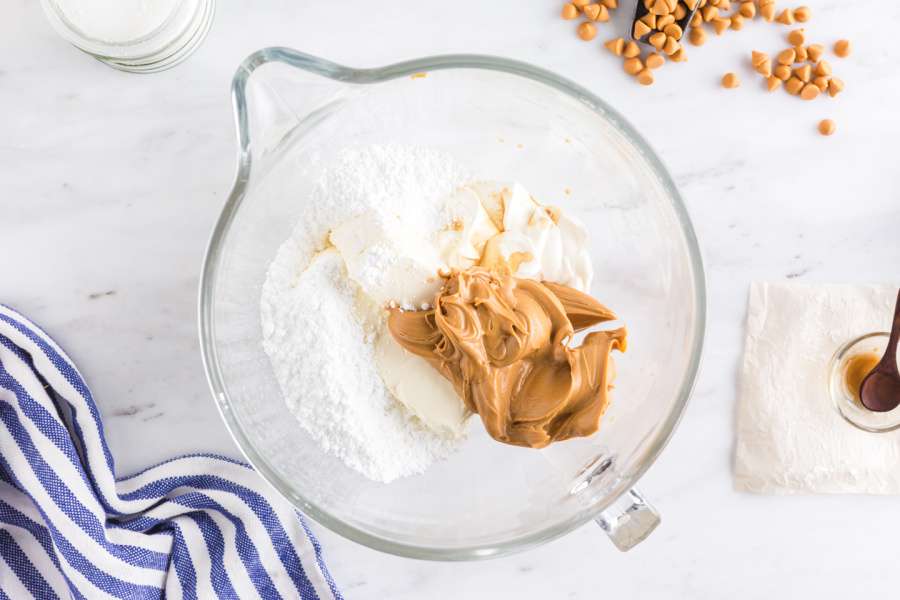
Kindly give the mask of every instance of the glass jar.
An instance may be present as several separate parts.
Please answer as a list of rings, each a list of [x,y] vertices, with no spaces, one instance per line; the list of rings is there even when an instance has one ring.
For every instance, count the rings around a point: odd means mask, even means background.
[[[856,357],[865,357],[869,359],[870,367],[882,357],[885,352],[889,336],[888,332],[874,332],[849,340],[836,351],[830,362],[827,372],[827,381],[828,393],[833,404],[846,421],[863,430],[876,433],[892,431],[900,428],[900,407],[888,412],[875,412],[866,408],[859,402],[858,389],[851,389],[850,380],[855,388],[858,384],[858,380],[867,373],[860,373],[855,376],[848,376],[848,369]]]
[[[185,59],[200,45],[210,28],[215,8],[215,0],[42,0],[42,6],[54,29],[65,39],[81,50],[115,68],[126,71],[145,73],[156,72],[172,67]]]

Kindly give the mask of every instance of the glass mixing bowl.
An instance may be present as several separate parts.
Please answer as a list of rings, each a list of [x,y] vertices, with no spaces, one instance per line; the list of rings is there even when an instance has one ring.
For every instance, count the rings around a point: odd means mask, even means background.
[[[668,173],[650,148],[624,119],[588,90],[539,68],[506,59],[466,55],[425,58],[377,69],[351,69],[289,49],[269,48],[251,55],[239,68],[232,83],[239,141],[239,167],[234,187],[212,235],[202,274],[200,297],[200,332],[203,357],[212,392],[225,422],[240,448],[263,477],[300,510],[342,535],[376,549],[419,558],[462,560],[500,555],[541,544],[595,518],[623,550],[643,539],[659,523],[656,513],[632,488],[669,440],[688,400],[700,361],[705,323],[705,286],[700,254],[689,216]],[[308,193],[330,158],[349,144],[368,142],[420,144],[444,150],[485,178],[521,182],[536,198],[577,215],[589,228],[595,273],[593,294],[616,311],[629,328],[628,352],[616,356],[618,372],[612,403],[596,436],[555,444],[541,451],[498,444],[476,426],[461,451],[422,474],[386,484],[370,482],[318,447],[289,413],[261,343],[260,292],[268,265],[296,223]]]

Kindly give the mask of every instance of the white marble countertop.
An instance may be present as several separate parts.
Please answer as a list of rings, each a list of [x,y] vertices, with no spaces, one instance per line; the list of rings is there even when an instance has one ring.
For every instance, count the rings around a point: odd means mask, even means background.
[[[236,64],[254,49],[282,44],[352,65],[372,66],[428,54],[470,52],[504,55],[539,64],[586,85],[621,110],[651,142],[672,171],[690,206],[704,250],[710,287],[710,315],[705,362],[693,401],[672,443],[640,485],[663,513],[663,525],[646,543],[627,555],[618,553],[594,524],[540,549],[503,559],[467,564],[438,564],[395,558],[358,546],[318,527],[333,573],[348,598],[635,598],[888,597],[900,587],[894,549],[900,538],[897,497],[768,497],[737,494],[731,486],[735,376],[741,348],[748,282],[759,279],[846,282],[896,282],[900,260],[900,188],[897,184],[900,89],[896,66],[900,51],[884,24],[899,22],[900,6],[888,2],[808,0],[815,16],[806,29],[825,45],[846,36],[856,44],[852,59],[831,61],[848,85],[840,99],[803,103],[781,92],[767,96],[745,62],[750,49],[778,50],[785,28],[757,22],[690,52],[689,63],[664,67],[651,89],[632,84],[598,42],[584,44],[573,35],[574,24],[558,19],[559,1],[329,2],[222,0],[210,38],[186,64],[166,73],[140,77],[117,72],[72,49],[49,29],[36,1],[9,0],[0,23],[0,267],[0,301],[22,310],[50,331],[78,362],[96,393],[121,475],[182,451],[203,450],[237,454],[211,402],[199,359],[195,312],[198,271],[208,234],[231,183],[234,165],[233,130],[228,88]],[[838,134],[826,139],[814,132],[817,121],[826,116],[837,120]],[[717,82],[727,70],[737,70],[745,84],[727,92]],[[602,26],[603,39],[624,28],[624,10],[616,25]]]

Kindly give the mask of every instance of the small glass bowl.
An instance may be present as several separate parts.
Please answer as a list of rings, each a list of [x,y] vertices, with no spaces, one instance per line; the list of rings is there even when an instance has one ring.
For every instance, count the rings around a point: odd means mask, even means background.
[[[51,24],[58,34],[82,51],[119,70],[138,73],[158,72],[173,67],[187,58],[204,40],[210,28],[215,10],[215,0],[173,0],[170,13],[160,18],[158,23],[148,23],[146,28],[136,30],[130,35],[114,36],[87,32],[78,23],[72,7],[74,0],[41,0],[42,6]]]
[[[888,332],[874,332],[852,339],[838,349],[829,363],[827,379],[828,393],[834,406],[846,421],[858,428],[866,431],[878,433],[893,431],[900,428],[900,407],[888,412],[874,412],[864,407],[857,398],[857,394],[848,388],[845,378],[848,361],[856,355],[867,353],[877,354],[880,358],[884,354],[889,336]]]

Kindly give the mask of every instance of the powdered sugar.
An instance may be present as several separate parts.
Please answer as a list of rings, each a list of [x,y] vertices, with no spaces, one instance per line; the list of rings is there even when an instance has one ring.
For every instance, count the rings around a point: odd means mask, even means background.
[[[390,393],[376,370],[373,345],[376,333],[369,315],[360,310],[360,286],[349,278],[344,260],[334,248],[327,248],[329,231],[353,219],[361,217],[426,234],[445,228],[450,217],[441,201],[466,180],[465,174],[449,157],[429,149],[399,146],[361,146],[345,150],[320,179],[310,199],[298,198],[309,209],[302,215],[290,239],[284,242],[270,267],[262,290],[261,307],[264,349],[269,356],[286,402],[300,423],[324,449],[369,478],[384,482],[423,471],[434,461],[452,452],[459,442],[426,428],[409,414]],[[399,259],[387,249],[376,249],[360,263],[363,274],[373,279]]]

